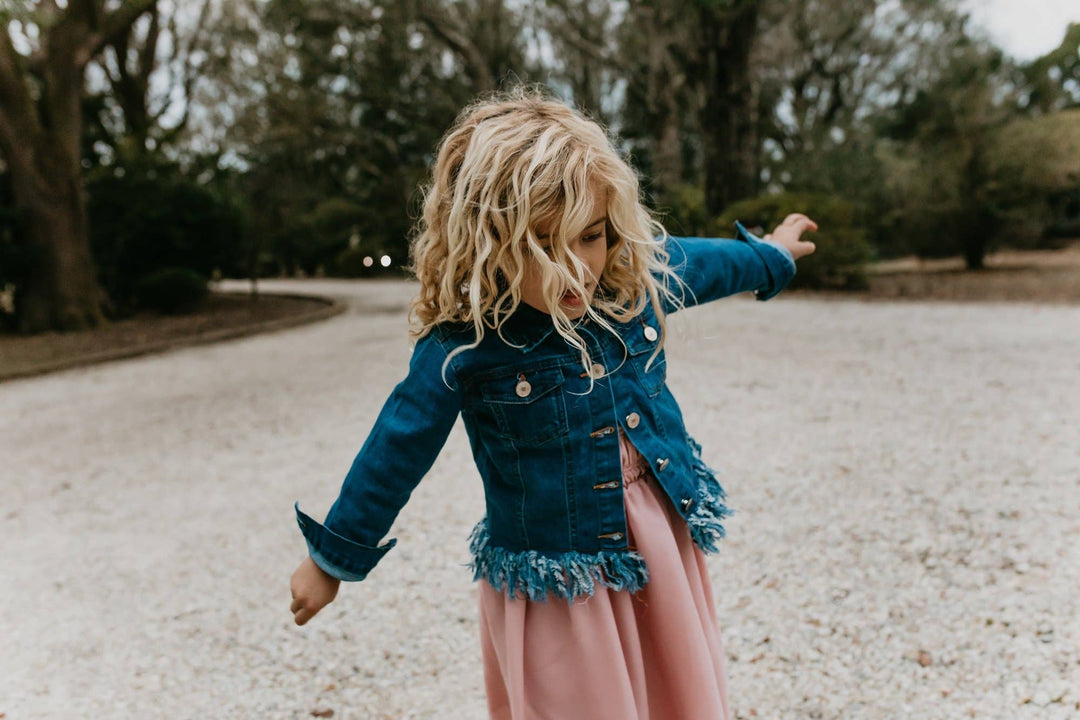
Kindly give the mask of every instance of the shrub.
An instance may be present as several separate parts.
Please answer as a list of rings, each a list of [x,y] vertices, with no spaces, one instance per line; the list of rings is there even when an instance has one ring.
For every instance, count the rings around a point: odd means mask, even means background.
[[[166,267],[155,271],[139,279],[135,285],[135,296],[140,307],[167,314],[181,314],[193,312],[201,307],[209,292],[207,277],[187,267]]]
[[[359,247],[349,247],[340,252],[336,257],[329,271],[331,275],[350,278],[372,277],[378,275],[380,270],[385,270],[377,263],[378,255]],[[365,267],[363,261],[365,257],[373,257],[373,265]]]
[[[659,199],[656,210],[660,220],[668,231],[674,235],[695,236],[704,234],[708,225],[708,216],[705,206],[704,190],[700,185],[680,184],[662,195]]]
[[[188,268],[206,279],[217,269],[227,275],[242,274],[247,264],[245,241],[245,219],[237,204],[213,189],[194,183],[169,166],[128,167],[123,173],[113,170],[90,179],[87,184],[90,239],[100,281],[113,303],[115,314],[123,314],[139,303],[136,286],[142,279],[163,268]]]
[[[855,209],[851,204],[835,196],[811,193],[783,193],[774,195],[766,195],[737,202],[730,206],[709,225],[709,235],[728,236],[732,234],[735,220],[739,220],[749,228],[762,227],[762,234],[770,232],[790,213],[803,213],[816,221],[821,230],[803,237],[817,245],[815,253],[798,261],[798,271],[792,283],[792,287],[863,289],[867,288],[866,263],[872,258],[872,249],[866,238],[866,230],[855,223]]]

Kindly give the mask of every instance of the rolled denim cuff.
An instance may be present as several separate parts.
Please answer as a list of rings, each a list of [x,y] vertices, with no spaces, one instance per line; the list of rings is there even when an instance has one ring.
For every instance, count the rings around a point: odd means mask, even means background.
[[[337,534],[301,511],[296,502],[295,507],[298,524],[305,538],[311,558],[326,573],[342,581],[361,581],[391,548],[396,545],[396,539],[391,539],[381,546],[373,547],[355,542]]]
[[[763,240],[748,231],[740,222],[736,220],[735,225],[739,239],[749,242],[765,264],[770,280],[768,287],[755,291],[754,295],[756,299],[764,301],[773,297],[785,288],[792,280],[796,272],[796,264],[792,254],[787,248],[775,242]]]

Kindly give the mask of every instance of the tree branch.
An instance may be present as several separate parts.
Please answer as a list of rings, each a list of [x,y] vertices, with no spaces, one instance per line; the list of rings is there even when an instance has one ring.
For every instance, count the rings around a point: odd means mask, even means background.
[[[444,17],[437,17],[425,7],[421,7],[418,11],[418,18],[434,35],[462,58],[478,86],[477,90],[486,91],[494,89],[494,82],[483,58],[470,38],[458,28],[453,26],[450,20]]]
[[[146,12],[155,6],[157,0],[126,0],[123,4],[101,21],[99,30],[95,11],[94,16],[88,24],[92,31],[79,46],[75,56],[77,67],[81,69],[108,44],[112,43],[125,32]],[[69,0],[69,11],[79,5],[95,7],[95,0]]]

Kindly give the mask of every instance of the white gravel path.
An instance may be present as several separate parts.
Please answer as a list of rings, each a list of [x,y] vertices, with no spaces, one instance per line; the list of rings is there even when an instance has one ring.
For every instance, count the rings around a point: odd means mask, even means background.
[[[404,306],[411,284],[312,281],[263,283],[263,287],[348,295],[354,310],[313,326],[0,384],[0,715],[4,720],[106,718],[310,718],[313,711],[333,710],[335,718],[485,718],[473,586],[468,575],[465,536],[482,511],[481,487],[459,422],[439,460],[391,532],[400,542],[365,583],[344,585],[337,601],[303,629],[290,623],[288,578],[305,551],[291,502],[322,518],[389,389],[403,376],[408,354]],[[736,507],[722,553],[709,560],[730,668],[732,701],[738,718],[1063,718],[1080,716],[1080,307],[990,304],[890,304],[781,298],[765,303],[736,298],[678,315],[669,349],[669,382]]]

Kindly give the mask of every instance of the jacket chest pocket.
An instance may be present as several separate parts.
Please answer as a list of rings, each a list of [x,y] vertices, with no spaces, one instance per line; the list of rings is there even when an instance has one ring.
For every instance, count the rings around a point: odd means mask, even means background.
[[[656,348],[658,331],[654,324],[647,324],[635,323],[623,337],[626,343],[630,361],[643,388],[651,398],[659,395],[666,381],[666,354],[662,351],[653,359],[652,354]]]
[[[481,399],[485,407],[495,419],[500,436],[521,447],[533,447],[543,445],[568,433],[565,399],[562,390],[565,378],[562,366],[542,369],[525,369],[483,380],[479,386]]]

